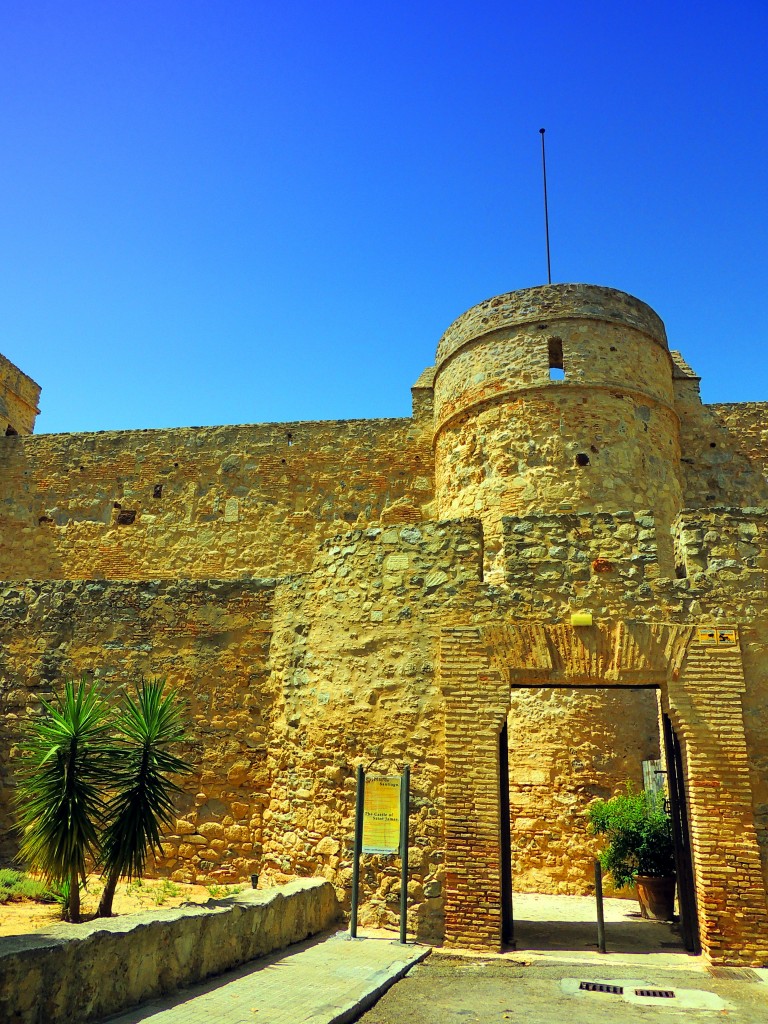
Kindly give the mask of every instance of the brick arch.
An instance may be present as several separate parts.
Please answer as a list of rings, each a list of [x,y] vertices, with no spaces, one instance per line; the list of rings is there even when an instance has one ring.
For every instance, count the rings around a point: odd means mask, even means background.
[[[485,627],[455,626],[441,631],[440,676],[445,708],[446,764],[446,834],[445,943],[479,949],[501,948],[501,877],[499,771],[499,736],[510,705],[509,692],[512,685],[656,685],[684,746],[701,940],[704,952],[714,963],[768,963],[768,910],[754,822],[741,700],[745,685],[739,647],[707,648],[694,643],[694,626],[629,621],[600,624],[586,629],[565,624],[505,623]]]
[[[519,682],[543,685],[635,685],[639,684],[665,686],[668,678],[679,674],[693,631],[693,626],[626,621],[613,624],[605,623],[586,628],[564,624],[512,623],[483,629],[490,664],[505,676],[512,685]]]

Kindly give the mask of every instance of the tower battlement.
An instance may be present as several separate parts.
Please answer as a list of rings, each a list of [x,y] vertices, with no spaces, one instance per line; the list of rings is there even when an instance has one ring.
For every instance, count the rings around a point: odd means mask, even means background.
[[[441,517],[479,515],[484,521],[489,569],[500,549],[502,516],[561,511],[587,513],[627,509],[637,504],[654,509],[662,531],[660,558],[671,574],[672,545],[663,538],[681,507],[679,418],[674,405],[673,366],[662,321],[645,303],[615,289],[579,284],[543,286],[497,296],[470,309],[450,326],[438,344],[434,389],[436,495]]]

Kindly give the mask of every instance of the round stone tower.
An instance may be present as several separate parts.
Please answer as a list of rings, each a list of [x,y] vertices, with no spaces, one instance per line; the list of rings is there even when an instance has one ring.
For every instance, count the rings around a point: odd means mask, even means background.
[[[614,289],[582,284],[544,285],[501,295],[470,308],[449,327],[438,344],[434,385],[436,496],[440,518],[480,517],[485,527],[487,564],[492,563],[501,543],[501,516],[563,511],[584,512],[653,509],[660,534],[665,534],[681,506],[679,424],[673,403],[672,362],[662,321],[645,303]],[[660,536],[660,571],[673,574],[671,542]]]

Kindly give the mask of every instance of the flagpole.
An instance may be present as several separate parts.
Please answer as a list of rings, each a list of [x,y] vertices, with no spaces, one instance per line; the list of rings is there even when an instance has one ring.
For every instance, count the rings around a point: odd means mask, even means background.
[[[544,202],[545,223],[547,262],[548,283],[552,284],[551,273],[550,247],[548,212],[547,182],[545,148],[545,128],[539,129],[541,137],[543,180]]]

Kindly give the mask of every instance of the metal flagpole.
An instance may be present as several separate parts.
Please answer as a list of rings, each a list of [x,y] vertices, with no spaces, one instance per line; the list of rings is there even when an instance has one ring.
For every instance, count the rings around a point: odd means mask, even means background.
[[[547,178],[546,169],[545,144],[545,133],[546,129],[540,128],[542,155],[543,180],[544,200],[545,224],[547,259],[548,284],[552,284],[551,271],[550,248],[548,213]]]

